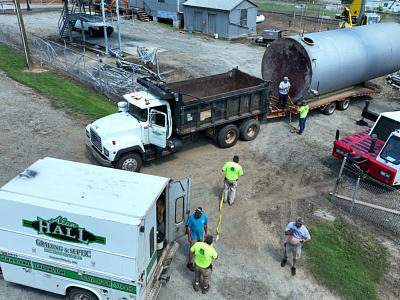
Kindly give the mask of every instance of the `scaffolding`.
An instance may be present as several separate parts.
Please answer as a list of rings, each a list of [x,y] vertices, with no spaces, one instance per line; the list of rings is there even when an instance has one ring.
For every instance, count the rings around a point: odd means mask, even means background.
[[[94,0],[73,0],[72,3],[68,3],[68,0],[63,0],[64,5],[58,22],[59,36],[62,41],[68,39],[72,44],[73,40],[73,33],[76,29],[76,24],[79,25],[82,36],[82,42],[86,44],[86,34],[84,29],[87,24],[95,24],[96,27],[103,28],[103,32],[105,49],[105,53],[109,54],[110,48],[109,50],[108,36],[114,31],[108,28],[113,28],[114,22],[112,18],[106,18],[106,14],[110,9],[110,7],[105,7],[105,0],[101,0],[100,5],[95,6]],[[119,51],[122,52],[120,32],[120,16],[119,1],[114,1],[116,5],[115,14],[116,12],[116,21],[118,29],[118,35]],[[93,37],[93,30],[89,30],[89,35]]]

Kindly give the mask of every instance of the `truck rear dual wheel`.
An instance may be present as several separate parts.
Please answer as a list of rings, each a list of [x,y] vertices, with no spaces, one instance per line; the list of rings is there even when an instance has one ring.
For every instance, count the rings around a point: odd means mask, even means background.
[[[68,300],[98,300],[98,297],[91,292],[84,289],[78,288],[72,288],[68,294]]]
[[[137,153],[133,152],[132,153],[128,153],[123,155],[118,161],[116,165],[117,168],[123,170],[134,172],[139,172],[141,168],[142,164],[142,160],[141,156]]]
[[[236,144],[239,137],[239,130],[236,125],[230,124],[223,127],[219,130],[217,139],[218,145],[222,148],[228,148],[233,146]]]
[[[348,99],[344,99],[346,100],[343,100],[339,102],[338,103],[337,105],[339,110],[344,110],[348,109],[348,108],[350,104],[350,100]]]
[[[333,114],[336,109],[336,102],[332,102],[327,105],[326,106],[323,110],[323,112],[325,115],[329,115]]]
[[[248,119],[240,125],[239,129],[240,133],[240,138],[245,141],[249,141],[254,140],[257,136],[260,130],[260,122],[257,120],[252,119]]]

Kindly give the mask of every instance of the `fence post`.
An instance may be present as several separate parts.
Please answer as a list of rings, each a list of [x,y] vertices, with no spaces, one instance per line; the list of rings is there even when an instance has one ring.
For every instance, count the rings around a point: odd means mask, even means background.
[[[344,169],[345,164],[347,160],[348,155],[346,153],[345,155],[342,162],[341,166],[336,182],[334,189],[330,202],[334,203],[335,198],[338,188],[338,187],[340,183],[342,178],[342,174]]]
[[[65,68],[66,72],[68,69],[68,67],[66,53],[66,41],[64,38],[64,54]]]
[[[100,91],[103,91],[102,82],[102,75],[101,71],[100,58],[98,54],[97,55],[98,68],[99,78],[99,85]]]
[[[361,176],[358,176],[358,178],[356,184],[355,190],[353,194],[352,203],[350,208],[350,212],[351,214],[355,203],[355,202],[357,195],[357,194],[359,187]]]

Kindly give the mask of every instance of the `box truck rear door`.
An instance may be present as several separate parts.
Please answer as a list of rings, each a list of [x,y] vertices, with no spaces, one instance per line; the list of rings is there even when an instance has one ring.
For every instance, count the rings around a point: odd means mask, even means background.
[[[188,177],[178,181],[174,181],[169,184],[168,192],[167,211],[167,239],[169,243],[185,235],[186,231],[186,223],[190,213],[189,207],[190,203],[190,191],[191,179],[192,178]]]

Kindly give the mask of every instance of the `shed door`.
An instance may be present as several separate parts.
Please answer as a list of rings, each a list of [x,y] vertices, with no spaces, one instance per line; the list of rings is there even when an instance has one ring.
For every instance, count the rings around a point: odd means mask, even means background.
[[[208,32],[209,34],[213,34],[217,33],[216,28],[216,14],[208,14]]]
[[[194,30],[196,31],[200,31],[200,32],[204,31],[201,29],[203,28],[202,21],[202,13],[200,12],[195,12],[194,17],[195,17],[194,24]]]
[[[188,177],[178,181],[174,181],[169,184],[168,194],[167,211],[167,239],[169,243],[185,235],[186,231],[186,223],[190,213],[189,207],[190,203],[190,191],[191,179],[192,178]]]

